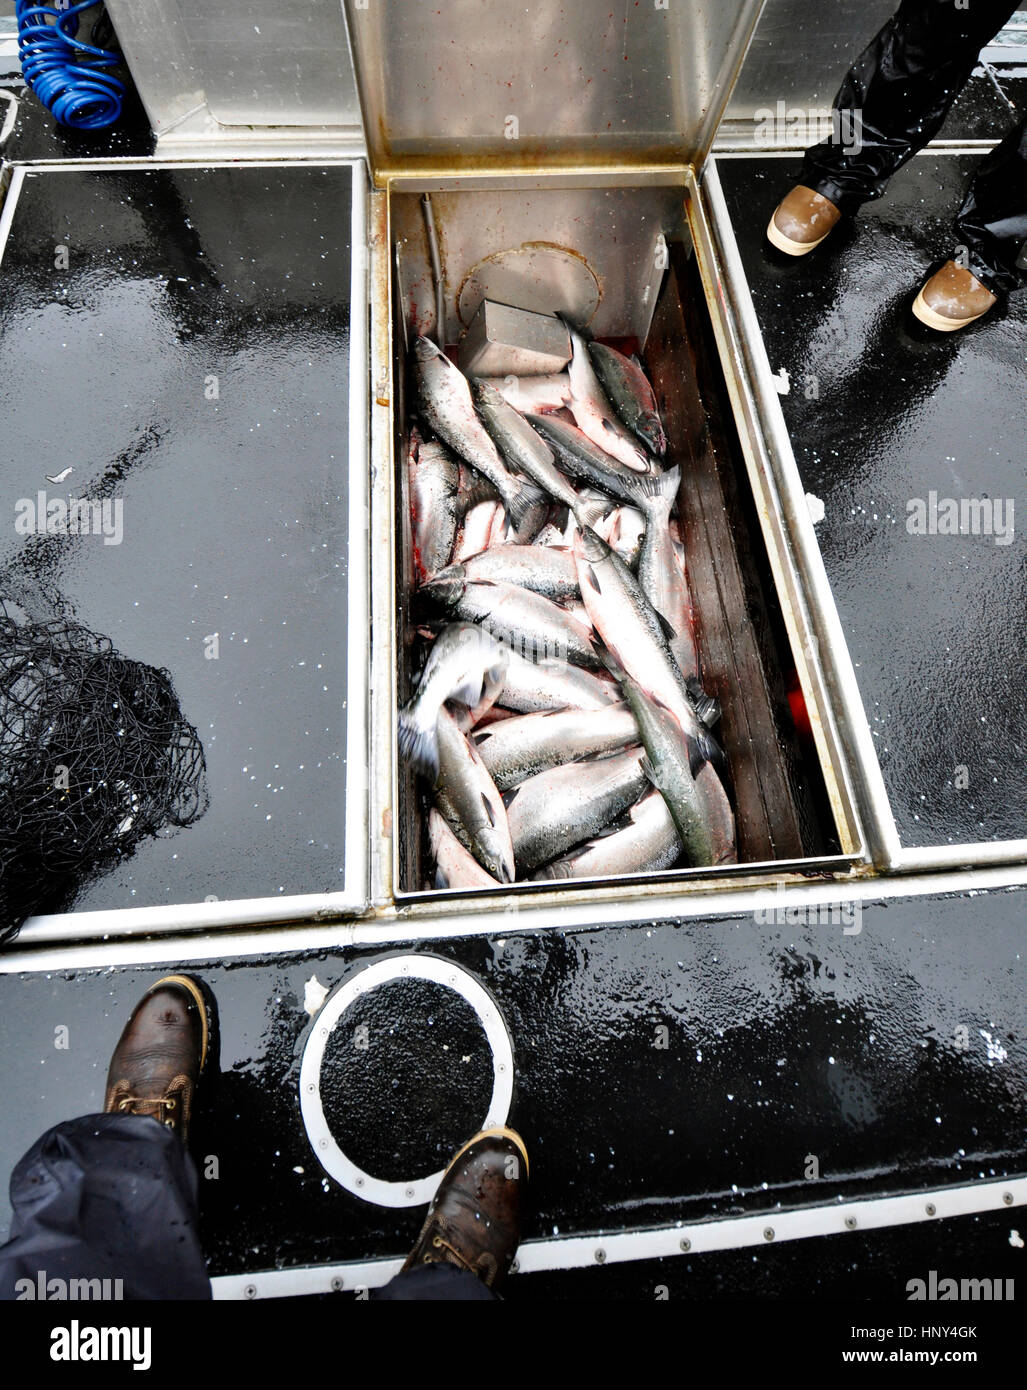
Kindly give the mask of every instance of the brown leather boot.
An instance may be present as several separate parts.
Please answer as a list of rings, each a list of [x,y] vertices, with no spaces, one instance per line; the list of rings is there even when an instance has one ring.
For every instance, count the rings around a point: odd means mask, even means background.
[[[209,1027],[206,1001],[198,983],[184,974],[165,977],[149,989],[132,1013],[113,1054],[108,1073],[104,1112],[151,1116],[169,1127],[186,1143],[196,1085],[208,1057]]]
[[[505,1279],[520,1241],[519,1215],[521,1192],[528,1175],[528,1156],[521,1137],[507,1127],[495,1127],[481,1131],[460,1150],[449,1165],[441,1181],[416,1244],[403,1266],[405,1271],[418,1265],[445,1262],[474,1273],[492,1290],[497,1290]]]
[[[966,326],[982,316],[996,304],[998,298],[982,284],[969,270],[958,267],[953,260],[948,260],[922,287],[913,305],[913,312],[920,321],[935,330],[949,332]]]
[[[827,198],[802,185],[796,185],[775,209],[767,228],[767,237],[776,248],[792,256],[806,255],[822,242],[842,217],[839,208]]]

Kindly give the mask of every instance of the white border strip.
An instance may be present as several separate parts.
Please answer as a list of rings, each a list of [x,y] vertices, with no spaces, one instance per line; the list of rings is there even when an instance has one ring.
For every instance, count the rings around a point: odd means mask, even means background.
[[[0,264],[3,257],[16,209],[25,175],[23,167],[14,167],[9,185],[0,210]]]
[[[5,89],[0,89],[0,97],[8,103],[8,109],[0,130],[0,146],[4,145],[15,125],[19,106],[18,97],[12,92]],[[0,56],[4,55],[4,45],[0,44]],[[13,50],[17,53],[17,42],[15,41]]]
[[[459,994],[476,1013],[491,1050],[494,1086],[482,1130],[506,1124],[513,1095],[514,1060],[512,1039],[498,1003],[469,971],[444,958],[428,955],[389,956],[358,971],[335,990],[315,1018],[302,1055],[299,1083],[300,1108],[307,1139],[322,1168],[346,1190],[362,1200],[384,1207],[401,1208],[426,1204],[432,1200],[445,1172],[445,1167],[427,1176],[406,1180],[380,1180],[361,1168],[342,1151],[325,1116],[320,1087],[325,1048],[345,1011],[361,996],[389,982],[412,979],[431,982]]]
[[[525,1242],[518,1251],[515,1269],[520,1273],[537,1273],[756,1247],[802,1239],[865,1232],[1026,1206],[1027,1202],[1027,1176],[1008,1180],[921,1191],[897,1196],[833,1203],[788,1211],[772,1210],[755,1215],[649,1229]],[[216,1277],[211,1281],[215,1300],[286,1297],[375,1288],[387,1283],[401,1268],[402,1259],[389,1259]]]

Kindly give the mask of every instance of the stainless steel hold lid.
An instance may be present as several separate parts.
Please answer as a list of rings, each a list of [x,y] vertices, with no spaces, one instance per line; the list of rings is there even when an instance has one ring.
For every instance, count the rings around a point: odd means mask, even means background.
[[[505,0],[344,0],[370,157],[375,174],[466,172],[566,167],[702,164],[740,67],[764,0],[622,0],[615,4],[544,3],[512,6]]]

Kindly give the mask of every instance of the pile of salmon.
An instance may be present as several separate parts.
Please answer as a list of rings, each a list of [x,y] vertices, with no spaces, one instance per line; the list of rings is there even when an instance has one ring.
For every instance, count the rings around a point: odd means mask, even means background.
[[[470,379],[427,337],[417,338],[411,354],[418,412],[408,431],[407,460],[416,587],[413,606],[423,667],[413,697],[399,715],[399,750],[421,776],[430,801],[428,832],[437,888],[493,888],[525,880],[596,878],[736,862],[735,826],[725,759],[713,732],[720,707],[703,692],[683,547],[674,516],[681,470],[665,466],[666,439],[653,391],[638,361],[585,337],[569,323],[573,355],[566,371],[550,377]]]

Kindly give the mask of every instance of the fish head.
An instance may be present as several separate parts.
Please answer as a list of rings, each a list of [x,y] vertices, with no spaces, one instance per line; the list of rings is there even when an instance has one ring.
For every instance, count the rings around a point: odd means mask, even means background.
[[[656,412],[645,412],[641,417],[638,423],[638,431],[652,450],[661,458],[665,455],[667,447],[667,441],[660,417]]]
[[[422,335],[417,338],[412,351],[417,361],[425,362],[435,358],[444,356],[440,348],[428,338]]]
[[[578,528],[573,544],[575,552],[590,564],[596,564],[608,558],[611,553],[611,547],[588,525]]]
[[[466,588],[466,572],[463,564],[454,564],[440,571],[417,590],[418,600],[435,609],[447,609],[455,607],[460,601]]]
[[[480,378],[472,378],[471,383],[471,389],[472,397],[476,406],[485,411],[495,411],[501,408],[505,403],[503,396],[494,385]]]

